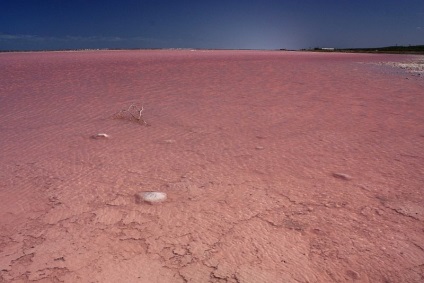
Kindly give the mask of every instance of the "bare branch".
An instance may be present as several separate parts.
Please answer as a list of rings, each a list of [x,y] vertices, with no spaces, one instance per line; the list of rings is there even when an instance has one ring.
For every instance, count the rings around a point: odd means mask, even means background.
[[[143,125],[148,126],[148,123],[145,121],[143,116],[142,113],[144,111],[144,107],[142,105],[140,109],[136,104],[132,104],[127,108],[129,109],[124,109],[119,112],[115,114],[115,118],[122,119],[131,120],[135,120],[140,123],[143,123]]]

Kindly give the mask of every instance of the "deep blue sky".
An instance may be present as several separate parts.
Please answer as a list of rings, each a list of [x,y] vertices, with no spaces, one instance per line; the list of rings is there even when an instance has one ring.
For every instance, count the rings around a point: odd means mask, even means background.
[[[208,48],[239,49],[295,49],[315,47],[375,47],[393,45],[413,45],[424,44],[424,0],[221,0],[73,0],[0,0],[0,50],[99,48]]]

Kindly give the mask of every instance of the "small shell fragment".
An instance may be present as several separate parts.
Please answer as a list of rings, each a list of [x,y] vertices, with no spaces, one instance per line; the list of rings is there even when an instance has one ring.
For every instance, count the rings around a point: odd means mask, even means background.
[[[349,175],[344,173],[336,173],[336,172],[332,174],[333,176],[333,177],[344,180],[350,180],[353,178]]]
[[[138,194],[139,198],[140,198],[144,201],[151,204],[156,203],[162,202],[166,200],[167,198],[167,194],[163,192],[156,192],[153,191],[149,192],[142,192]]]
[[[100,139],[107,138],[111,137],[107,134],[103,133],[97,133],[99,134],[92,135],[91,138],[96,139]]]

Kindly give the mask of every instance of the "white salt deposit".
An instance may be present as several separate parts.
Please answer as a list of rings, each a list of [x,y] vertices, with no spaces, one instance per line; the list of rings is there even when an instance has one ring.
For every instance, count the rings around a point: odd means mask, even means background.
[[[424,60],[414,60],[416,61],[406,62],[401,63],[399,62],[381,62],[380,64],[386,65],[403,69],[407,71],[407,72],[419,74],[424,74]]]

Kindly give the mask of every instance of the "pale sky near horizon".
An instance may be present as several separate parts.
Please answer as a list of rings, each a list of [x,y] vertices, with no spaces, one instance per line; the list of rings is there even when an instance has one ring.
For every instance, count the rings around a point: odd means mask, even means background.
[[[319,47],[353,48],[366,47],[377,47],[397,45],[424,45],[424,0],[300,0],[123,0],[119,1],[99,0],[0,0],[0,50],[43,50],[101,48],[201,48],[224,49],[295,49]]]

